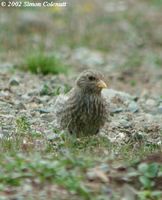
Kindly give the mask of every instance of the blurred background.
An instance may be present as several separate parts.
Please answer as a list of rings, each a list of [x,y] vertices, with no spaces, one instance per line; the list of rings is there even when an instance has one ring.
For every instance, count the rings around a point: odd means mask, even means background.
[[[30,62],[28,57],[39,55],[36,59],[40,59],[41,55],[51,56],[55,55],[62,63],[67,65],[68,71],[70,68],[70,73],[77,73],[87,68],[95,68],[101,71],[105,72],[111,88],[126,91],[133,94],[142,95],[152,94],[153,95],[162,95],[161,89],[162,83],[162,25],[161,21],[162,17],[162,0],[124,0],[126,1],[116,0],[111,1],[105,0],[66,0],[67,7],[22,7],[18,8],[14,7],[0,7],[0,62],[5,63],[4,68],[11,64],[17,67],[21,63],[28,63],[24,66],[28,66]]]

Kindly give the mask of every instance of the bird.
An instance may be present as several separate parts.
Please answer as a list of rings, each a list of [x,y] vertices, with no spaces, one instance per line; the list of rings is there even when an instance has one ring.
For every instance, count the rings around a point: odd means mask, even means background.
[[[108,114],[108,105],[101,92],[103,88],[107,88],[107,84],[105,83],[103,74],[98,71],[92,70],[84,70],[79,76],[76,80],[73,87],[65,97],[60,98],[65,100],[57,110],[56,115],[59,119],[60,127],[65,130],[69,133],[78,137],[96,135],[99,131],[104,125],[106,121]],[[55,106],[59,105],[57,102]]]

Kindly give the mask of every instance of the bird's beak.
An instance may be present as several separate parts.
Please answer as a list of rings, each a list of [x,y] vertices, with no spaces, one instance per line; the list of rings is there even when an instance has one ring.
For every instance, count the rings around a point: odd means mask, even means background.
[[[97,87],[103,89],[103,88],[107,88],[107,87],[106,83],[102,80],[99,80],[97,83]]]

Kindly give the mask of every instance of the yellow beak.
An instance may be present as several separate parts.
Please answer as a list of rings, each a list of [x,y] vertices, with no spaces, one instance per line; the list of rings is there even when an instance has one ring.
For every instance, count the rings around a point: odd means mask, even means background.
[[[97,87],[99,88],[103,88],[101,89],[106,88],[107,88],[107,87],[106,83],[102,80],[99,80],[97,83]]]

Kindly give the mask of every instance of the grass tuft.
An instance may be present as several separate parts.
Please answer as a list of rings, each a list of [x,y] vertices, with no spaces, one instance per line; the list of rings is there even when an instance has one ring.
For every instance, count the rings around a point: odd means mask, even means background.
[[[31,55],[26,58],[24,68],[26,70],[36,74],[40,74],[39,73],[44,75],[51,74],[58,74],[62,73],[66,74],[68,70],[68,67],[64,64],[62,63],[60,59],[55,56],[52,56],[46,55],[42,53],[39,53],[35,55]]]

